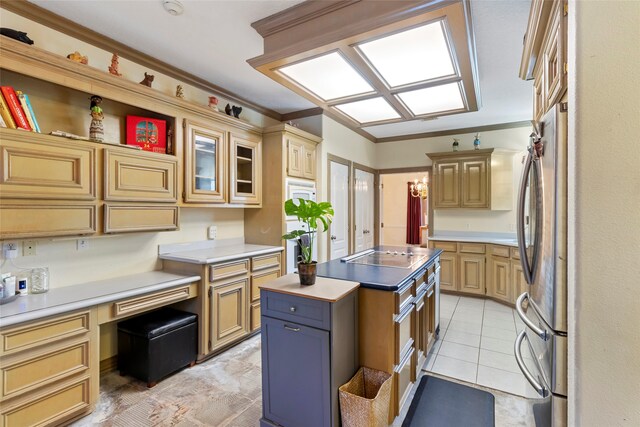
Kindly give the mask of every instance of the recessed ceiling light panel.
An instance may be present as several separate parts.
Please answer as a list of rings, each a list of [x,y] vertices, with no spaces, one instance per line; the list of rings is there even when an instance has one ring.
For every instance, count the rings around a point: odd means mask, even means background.
[[[442,85],[417,90],[400,93],[396,95],[411,111],[416,116],[461,109],[465,107],[458,82]]]
[[[382,97],[377,97],[359,101],[333,106],[359,123],[367,123],[388,120],[397,119],[401,117],[396,110]]]
[[[455,75],[456,72],[452,60],[452,55],[445,36],[444,20],[440,20],[435,22],[374,40],[356,46],[370,64],[374,67],[390,88],[429,80],[442,77]]]
[[[372,86],[337,52],[327,54],[280,68],[277,70],[308,91],[325,101],[337,99],[345,97],[373,92]]]

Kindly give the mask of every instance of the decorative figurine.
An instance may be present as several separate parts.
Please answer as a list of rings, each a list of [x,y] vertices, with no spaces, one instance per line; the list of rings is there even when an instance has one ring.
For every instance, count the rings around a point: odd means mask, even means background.
[[[225,113],[228,115],[232,115],[232,109],[229,103],[225,106]]]
[[[234,117],[237,118],[239,118],[239,116],[242,111],[242,107],[238,107],[234,105],[232,108],[232,112]]]
[[[104,141],[104,130],[102,120],[103,122],[104,117],[102,109],[99,105],[102,101],[101,97],[96,95],[92,95],[90,99],[91,100],[91,104],[90,108],[92,120],[90,125],[89,134],[89,138],[100,142]]]
[[[117,53],[113,53],[111,61],[111,65],[108,67],[108,71],[113,75],[118,76],[122,76],[122,74],[120,74],[118,69],[119,65],[119,57]]]
[[[175,96],[179,98],[184,99],[184,91],[182,86],[181,85],[177,85],[176,91],[176,95]]]
[[[152,87],[152,83],[154,80],[154,75],[147,74],[145,71],[144,75],[145,75],[144,79],[139,83],[149,87]]]
[[[475,150],[479,150],[480,148],[480,144],[479,133],[477,133],[473,142],[474,148]]]
[[[77,51],[67,55],[67,58],[75,62],[82,63],[80,64],[88,65],[88,57],[81,54]]]
[[[8,28],[0,28],[0,34],[16,40],[30,45],[34,44],[33,40],[31,40],[28,36],[27,38],[27,33],[15,30]]]
[[[219,111],[217,106],[219,102],[219,101],[215,96],[211,96],[207,99],[209,100],[208,104],[208,108],[209,107],[216,111]]]
[[[457,152],[458,151],[459,143],[459,139],[455,138],[454,137],[454,141],[452,145],[453,147],[453,152]]]

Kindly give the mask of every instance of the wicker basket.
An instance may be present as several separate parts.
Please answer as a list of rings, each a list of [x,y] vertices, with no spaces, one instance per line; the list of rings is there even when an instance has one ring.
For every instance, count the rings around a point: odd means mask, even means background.
[[[385,372],[372,369],[365,367],[361,367],[350,381],[339,388],[339,393],[341,416],[343,427],[388,427],[388,422],[391,388],[392,382],[391,375]]]

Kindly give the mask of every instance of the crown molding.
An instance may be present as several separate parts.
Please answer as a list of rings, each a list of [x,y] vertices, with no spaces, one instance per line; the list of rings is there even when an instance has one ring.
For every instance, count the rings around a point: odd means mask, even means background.
[[[281,115],[281,121],[286,122],[292,120],[298,119],[315,116],[323,114],[324,110],[320,107],[316,107],[308,109],[296,111],[284,114]]]
[[[254,103],[192,74],[187,72],[94,31],[75,22],[60,16],[25,0],[1,0],[0,7],[28,19],[92,45],[110,52],[117,52],[120,57],[125,58],[145,67],[148,67],[161,73],[226,99],[232,102],[241,104],[271,118],[281,121],[282,114]]]
[[[453,135],[469,133],[473,133],[490,131],[514,128],[524,127],[532,125],[530,121],[524,121],[510,122],[506,123],[487,125],[474,127],[451,129],[447,130],[405,135],[390,137],[377,138],[375,142],[380,143],[394,142],[412,140],[427,138]]]

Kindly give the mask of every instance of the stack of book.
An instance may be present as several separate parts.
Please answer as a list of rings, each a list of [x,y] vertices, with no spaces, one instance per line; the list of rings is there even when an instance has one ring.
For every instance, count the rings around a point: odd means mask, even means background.
[[[15,91],[13,87],[9,86],[0,86],[0,126],[13,129],[21,129],[40,133],[41,132],[28,96],[20,91]]]

